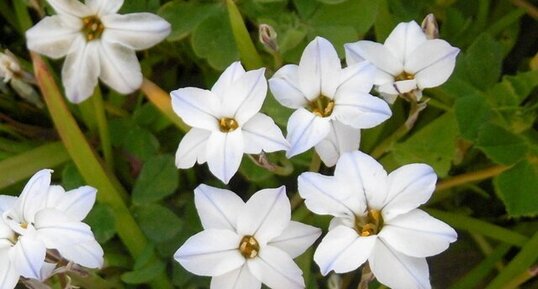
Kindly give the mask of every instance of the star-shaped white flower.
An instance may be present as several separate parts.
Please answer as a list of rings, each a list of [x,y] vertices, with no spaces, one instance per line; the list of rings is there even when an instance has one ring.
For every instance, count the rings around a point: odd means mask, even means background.
[[[94,188],[87,186],[65,192],[61,186],[50,186],[52,170],[41,170],[32,177],[26,185],[19,197],[5,196],[0,196],[0,259],[4,260],[0,265],[11,270],[6,273],[7,278],[1,279],[9,285],[13,282],[15,274],[17,281],[19,276],[41,280],[47,278],[55,266],[45,261],[48,248],[58,250],[63,258],[89,268],[100,268],[103,263],[103,250],[95,239],[90,227],[82,222],[95,202],[96,192]]]
[[[415,21],[398,24],[388,37],[383,44],[365,40],[359,41],[355,43],[345,44],[346,58],[348,66],[365,60],[371,62],[376,68],[374,84],[378,86],[378,90],[388,102],[393,103],[398,95],[403,95],[407,93],[412,93],[418,102],[421,98],[423,89],[439,86],[449,78],[455,66],[455,59],[460,50],[442,39],[428,39],[420,26]]]
[[[284,187],[262,190],[254,194],[246,203],[233,192],[204,185],[195,188],[195,202],[204,230],[188,239],[175,253],[174,258],[187,270],[197,275],[212,276],[211,289],[260,289],[262,283],[271,288],[304,288],[304,282],[301,271],[292,259],[303,253],[321,234],[320,229],[290,220],[291,215],[289,202]]]
[[[265,99],[267,91],[267,84],[264,74],[265,68],[246,72],[239,62],[233,62],[223,73],[214,85],[211,90],[206,90],[192,87],[182,88],[171,92],[173,109],[192,129],[184,136],[179,145],[176,155],[176,164],[178,168],[190,168],[197,162],[201,164],[207,161],[210,171],[226,184],[239,168],[243,154],[258,154],[262,151],[271,152],[288,149],[288,145],[281,131],[271,118],[259,112]]]
[[[130,93],[139,88],[142,82],[141,68],[134,50],[146,49],[163,40],[170,32],[170,24],[156,15],[149,13],[135,13],[122,15],[116,14],[123,4],[124,0],[86,0],[84,4],[76,0],[47,0],[58,14],[46,17],[26,32],[27,44],[29,49],[55,59],[67,56],[62,69],[62,81],[64,85],[67,97],[71,102],[79,103],[91,96],[99,78],[109,86],[121,93]]]
[[[287,127],[288,134],[287,139],[291,146],[287,153],[288,158],[294,156],[316,146],[316,150],[326,165],[333,166],[341,153],[358,149],[360,136],[360,129],[373,127],[383,122],[391,116],[391,111],[387,104],[382,100],[369,94],[372,88],[374,68],[368,62],[349,66],[343,69],[335,49],[330,42],[323,38],[317,36],[304,50],[299,65],[290,64],[280,68],[269,81],[271,92],[282,105],[296,110],[290,117]]]
[[[388,174],[378,162],[364,153],[360,151],[343,154],[336,165],[334,176],[326,176],[316,173],[307,172],[300,175],[298,181],[299,192],[308,208],[317,214],[334,216],[328,232],[316,250],[314,258],[324,276],[333,270],[337,273],[349,272],[356,269],[368,260],[370,268],[378,281],[394,289],[431,288],[428,267],[425,257],[436,255],[447,249],[449,244],[456,240],[457,234],[450,226],[432,217],[417,207],[428,200],[435,188],[437,177],[430,166],[423,164],[412,164],[403,166]]]

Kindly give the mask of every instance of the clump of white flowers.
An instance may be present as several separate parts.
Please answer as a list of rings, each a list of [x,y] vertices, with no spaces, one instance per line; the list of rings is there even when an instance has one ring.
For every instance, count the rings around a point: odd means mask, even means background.
[[[0,195],[0,288],[5,289],[15,288],[20,276],[31,279],[44,280],[51,276],[61,266],[66,266],[65,262],[77,264],[89,268],[101,268],[103,264],[103,250],[96,240],[89,226],[82,222],[93,206],[96,196],[96,189],[86,186],[66,192],[61,186],[51,185],[51,170],[40,170],[28,182],[19,197]],[[58,261],[58,252],[62,260]]]

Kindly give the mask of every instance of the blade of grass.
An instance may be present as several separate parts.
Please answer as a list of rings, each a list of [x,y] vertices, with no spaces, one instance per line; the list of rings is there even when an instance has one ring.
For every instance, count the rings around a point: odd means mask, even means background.
[[[7,187],[30,177],[39,170],[45,168],[53,168],[68,161],[70,158],[65,148],[61,142],[55,142],[43,145],[25,152],[4,160],[0,162],[0,175],[2,176],[0,179],[0,189]]]
[[[252,69],[256,69],[262,67],[263,63],[261,58],[250,36],[246,27],[243,19],[240,12],[235,4],[234,0],[226,0],[227,5],[230,23],[236,44],[239,51],[241,60],[242,62],[248,70]]]

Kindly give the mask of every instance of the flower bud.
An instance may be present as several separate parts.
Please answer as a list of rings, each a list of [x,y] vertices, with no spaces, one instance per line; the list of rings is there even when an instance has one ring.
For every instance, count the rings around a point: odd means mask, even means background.
[[[21,68],[17,59],[15,55],[11,53],[7,48],[4,53],[0,52],[0,78],[3,78],[6,83],[10,81],[11,79],[20,77],[22,74]]]
[[[273,27],[267,24],[260,24],[259,29],[259,41],[272,53],[276,53],[279,49],[277,41],[277,34]]]
[[[423,31],[428,39],[435,39],[439,37],[438,23],[437,22],[435,16],[431,13],[426,16],[422,22],[421,26]]]

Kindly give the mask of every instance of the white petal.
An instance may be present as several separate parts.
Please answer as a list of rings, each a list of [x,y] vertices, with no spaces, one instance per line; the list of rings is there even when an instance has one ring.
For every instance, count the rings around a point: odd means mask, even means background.
[[[227,89],[226,89],[222,95],[219,95],[221,102],[223,116],[232,117],[238,121],[241,126],[243,125],[260,110],[267,94],[267,82],[264,75],[265,71],[265,68],[246,72]]]
[[[61,186],[51,186],[49,190],[47,203],[47,207],[51,208],[55,208],[65,213],[71,218],[75,220],[82,221],[90,211],[95,203],[97,191],[95,188],[88,186],[83,186],[73,190],[66,192],[64,190]]]
[[[123,4],[124,0],[86,0],[85,2],[88,7],[95,13],[99,15],[113,14],[117,12],[121,7]]]
[[[410,56],[407,61],[405,66],[406,71],[415,75],[419,88],[428,88],[438,86],[445,82],[450,76],[454,70],[456,58],[460,50],[457,48],[452,46],[443,40],[436,39],[434,40],[429,40],[417,48]]]
[[[44,169],[33,175],[25,186],[21,194],[18,199],[16,211],[19,218],[23,218],[18,220],[30,223],[34,222],[35,214],[46,205],[47,194],[51,181],[51,174],[53,171],[48,169]]]
[[[213,131],[218,129],[218,119],[215,115],[215,110],[217,109],[219,101],[216,95],[210,91],[192,87],[185,88],[181,88],[171,92],[172,102],[172,107],[175,113],[187,124],[192,127]]]
[[[11,229],[4,221],[4,220],[0,218],[0,250],[11,247],[12,243],[11,239],[12,240],[16,239],[15,234]]]
[[[277,71],[269,81],[269,87],[273,95],[278,102],[284,106],[294,109],[306,106],[309,101],[299,87],[298,65],[290,64],[284,66]]]
[[[388,193],[387,174],[381,165],[374,159],[370,156],[359,151],[343,153],[336,165],[334,176],[340,183],[344,183],[357,195],[366,203],[368,208],[380,210],[383,205]]]
[[[265,152],[273,152],[283,150],[287,150],[289,146],[280,129],[270,117],[261,113],[256,113],[247,123],[243,125],[242,129],[245,146],[245,153],[254,154],[259,154],[262,150]]]
[[[140,50],[147,49],[160,42],[170,34],[171,27],[169,23],[162,18],[152,13],[130,13],[132,14],[121,15],[117,14],[107,15],[101,18],[102,23],[106,27],[103,32],[102,36],[102,40],[111,43],[117,43],[134,50]]]
[[[335,106],[331,117],[345,124],[358,129],[363,128],[371,128],[378,125],[391,117],[392,112],[387,103],[383,100],[366,93],[359,93],[352,94],[343,94],[339,95],[338,101],[335,101]]]
[[[334,166],[342,153],[358,150],[360,143],[360,138],[361,134],[360,130],[343,124],[335,120],[331,120],[331,130],[327,137],[315,146],[316,151],[325,165],[329,167]]]
[[[387,75],[398,76],[403,70],[403,65],[386,47],[381,44],[370,41],[363,41],[365,40],[353,43],[345,44],[346,58],[348,62],[348,66],[361,60],[366,60],[373,64],[377,69],[384,73],[376,74],[374,83],[378,85],[384,83],[387,79]]]
[[[198,163],[204,163],[199,160],[206,159],[206,147],[207,141],[211,133],[207,130],[195,128],[192,128],[182,139],[178,147],[175,157],[175,163],[178,168],[184,169],[192,167],[198,159]]]
[[[256,277],[252,275],[248,268],[246,263],[239,268],[227,273],[217,276],[213,277],[211,281],[210,289],[261,289],[261,282]]]
[[[27,278],[40,279],[41,275],[41,269],[44,263],[46,252],[45,244],[40,240],[36,238],[35,234],[26,235],[20,236],[17,242],[9,251],[9,256],[12,263],[18,273],[22,276]]]
[[[15,207],[18,197],[11,196],[5,195],[0,195],[0,214],[6,211],[10,210]]]
[[[314,243],[321,234],[321,229],[308,225],[293,221],[291,221],[281,234],[269,242],[268,245],[279,248],[289,254],[292,259],[300,255]]]
[[[8,256],[7,250],[1,250],[0,253],[0,288],[5,289],[11,289],[15,288],[16,284],[17,284],[19,279],[19,275],[16,270],[9,257]]]
[[[410,257],[395,251],[395,250],[383,243],[383,241],[377,241],[373,251],[369,259],[369,265],[377,280],[381,283],[393,289],[430,289],[428,265],[425,258],[418,258]]]
[[[94,240],[93,233],[88,225],[79,221],[71,219],[64,213],[56,209],[49,209],[40,210],[36,215],[35,220],[35,228],[40,239],[43,241],[47,248],[59,248],[89,241]]]
[[[410,21],[412,22],[398,24],[387,38],[383,45],[392,53],[392,55],[396,56],[400,63],[407,63],[409,56],[414,53],[415,49],[425,42],[428,41],[422,29],[415,21]]]
[[[136,90],[141,86],[143,77],[141,71],[140,65],[134,51],[121,45],[112,43],[107,43],[102,40],[100,47],[101,73],[100,78],[103,82],[118,92],[124,94],[131,93]]]
[[[298,266],[294,262],[291,257],[281,250],[275,247],[267,246],[260,250],[258,258],[249,259],[247,262],[248,267],[254,276],[270,288],[302,289],[305,287],[302,272]]]
[[[202,184],[194,189],[195,199],[195,204],[202,224],[205,229],[227,229],[232,231],[236,231],[238,216],[244,210],[245,204],[239,196],[233,192],[228,190],[216,188]]]
[[[332,98],[339,83],[341,68],[340,60],[335,49],[329,41],[321,37],[317,37],[308,44],[303,52],[298,68],[299,80],[299,86],[306,97],[311,101],[316,99],[321,95]]]
[[[329,134],[331,128],[329,119],[320,117],[317,116],[303,108],[298,108],[290,117],[288,121],[287,128],[288,135],[287,136],[287,140],[290,145],[290,148],[285,155],[290,158],[311,148],[317,144]]]
[[[97,84],[98,77],[101,72],[101,64],[99,47],[100,45],[98,41],[91,41],[87,43],[83,36],[79,35],[75,40],[66,58],[62,68],[62,80],[66,93],[66,97],[73,103],[79,103],[85,100],[93,94],[94,89]]]
[[[242,133],[240,129],[236,129],[235,131],[229,133],[213,132],[210,136],[207,143],[207,161],[210,171],[218,178],[226,184],[227,184],[239,168],[244,151],[244,142]]]
[[[350,189],[346,182],[339,182],[333,177],[325,176],[318,173],[308,172],[304,172],[298,178],[298,190],[301,197],[305,199],[305,203],[308,209],[317,214],[324,215],[330,215],[338,217],[355,216],[353,215],[363,213],[366,208],[364,202],[359,194]]]
[[[384,84],[379,86],[378,90],[381,94],[396,95],[396,96],[402,94],[407,93],[415,89],[417,89],[417,81],[416,79],[412,79],[410,80],[406,80],[390,82]]]
[[[449,226],[443,222],[432,217],[422,210],[416,209],[399,216],[385,223],[379,235],[386,243],[396,250],[406,255],[413,257],[427,257],[439,254],[448,248],[449,244],[457,240],[457,233]]]
[[[57,248],[62,257],[75,263],[88,268],[102,268],[104,261],[103,257],[104,253],[102,248],[96,240],[92,240],[90,241],[74,244],[71,246],[66,246]]]
[[[236,61],[226,68],[224,72],[220,76],[211,89],[212,92],[216,95],[223,95],[225,91],[231,88],[234,82],[238,80],[242,76],[245,74],[245,70],[239,61]]]
[[[245,263],[245,259],[237,248],[242,238],[233,231],[225,230],[207,229],[191,237],[178,249],[174,255],[175,260],[179,262],[185,269],[197,275],[210,276],[216,276],[221,275],[236,269]]]
[[[352,271],[356,269],[368,259],[377,240],[377,236],[360,237],[354,229],[344,226],[338,226],[327,233],[316,250],[313,258],[320,268],[322,275],[327,275],[332,269],[337,273],[344,273]]]
[[[388,193],[383,210],[383,216],[387,221],[392,218],[401,214],[406,213],[416,208],[420,205],[425,203],[431,197],[436,185],[437,177],[431,166],[424,164],[409,164],[401,167],[390,173],[388,177]]]
[[[48,4],[59,14],[74,16],[80,18],[91,15],[93,11],[79,1],[73,0],[47,0]]]
[[[264,189],[257,192],[247,201],[245,208],[240,214],[237,223],[238,233],[244,235],[252,235],[260,244],[264,244],[281,234],[288,225],[291,219],[291,211],[289,199],[287,198],[285,186],[274,189]]]
[[[31,50],[55,59],[63,57],[68,54],[69,51],[77,36],[80,36],[80,30],[82,26],[80,19],[65,15],[53,15],[44,18],[33,27],[26,31],[27,46],[29,50]]]
[[[365,93],[369,93],[373,86],[376,69],[371,63],[364,61],[359,63],[351,65],[342,70],[340,78],[340,83],[335,94],[334,99],[336,101],[338,101],[339,95],[343,94],[344,95],[355,94],[359,92]]]

